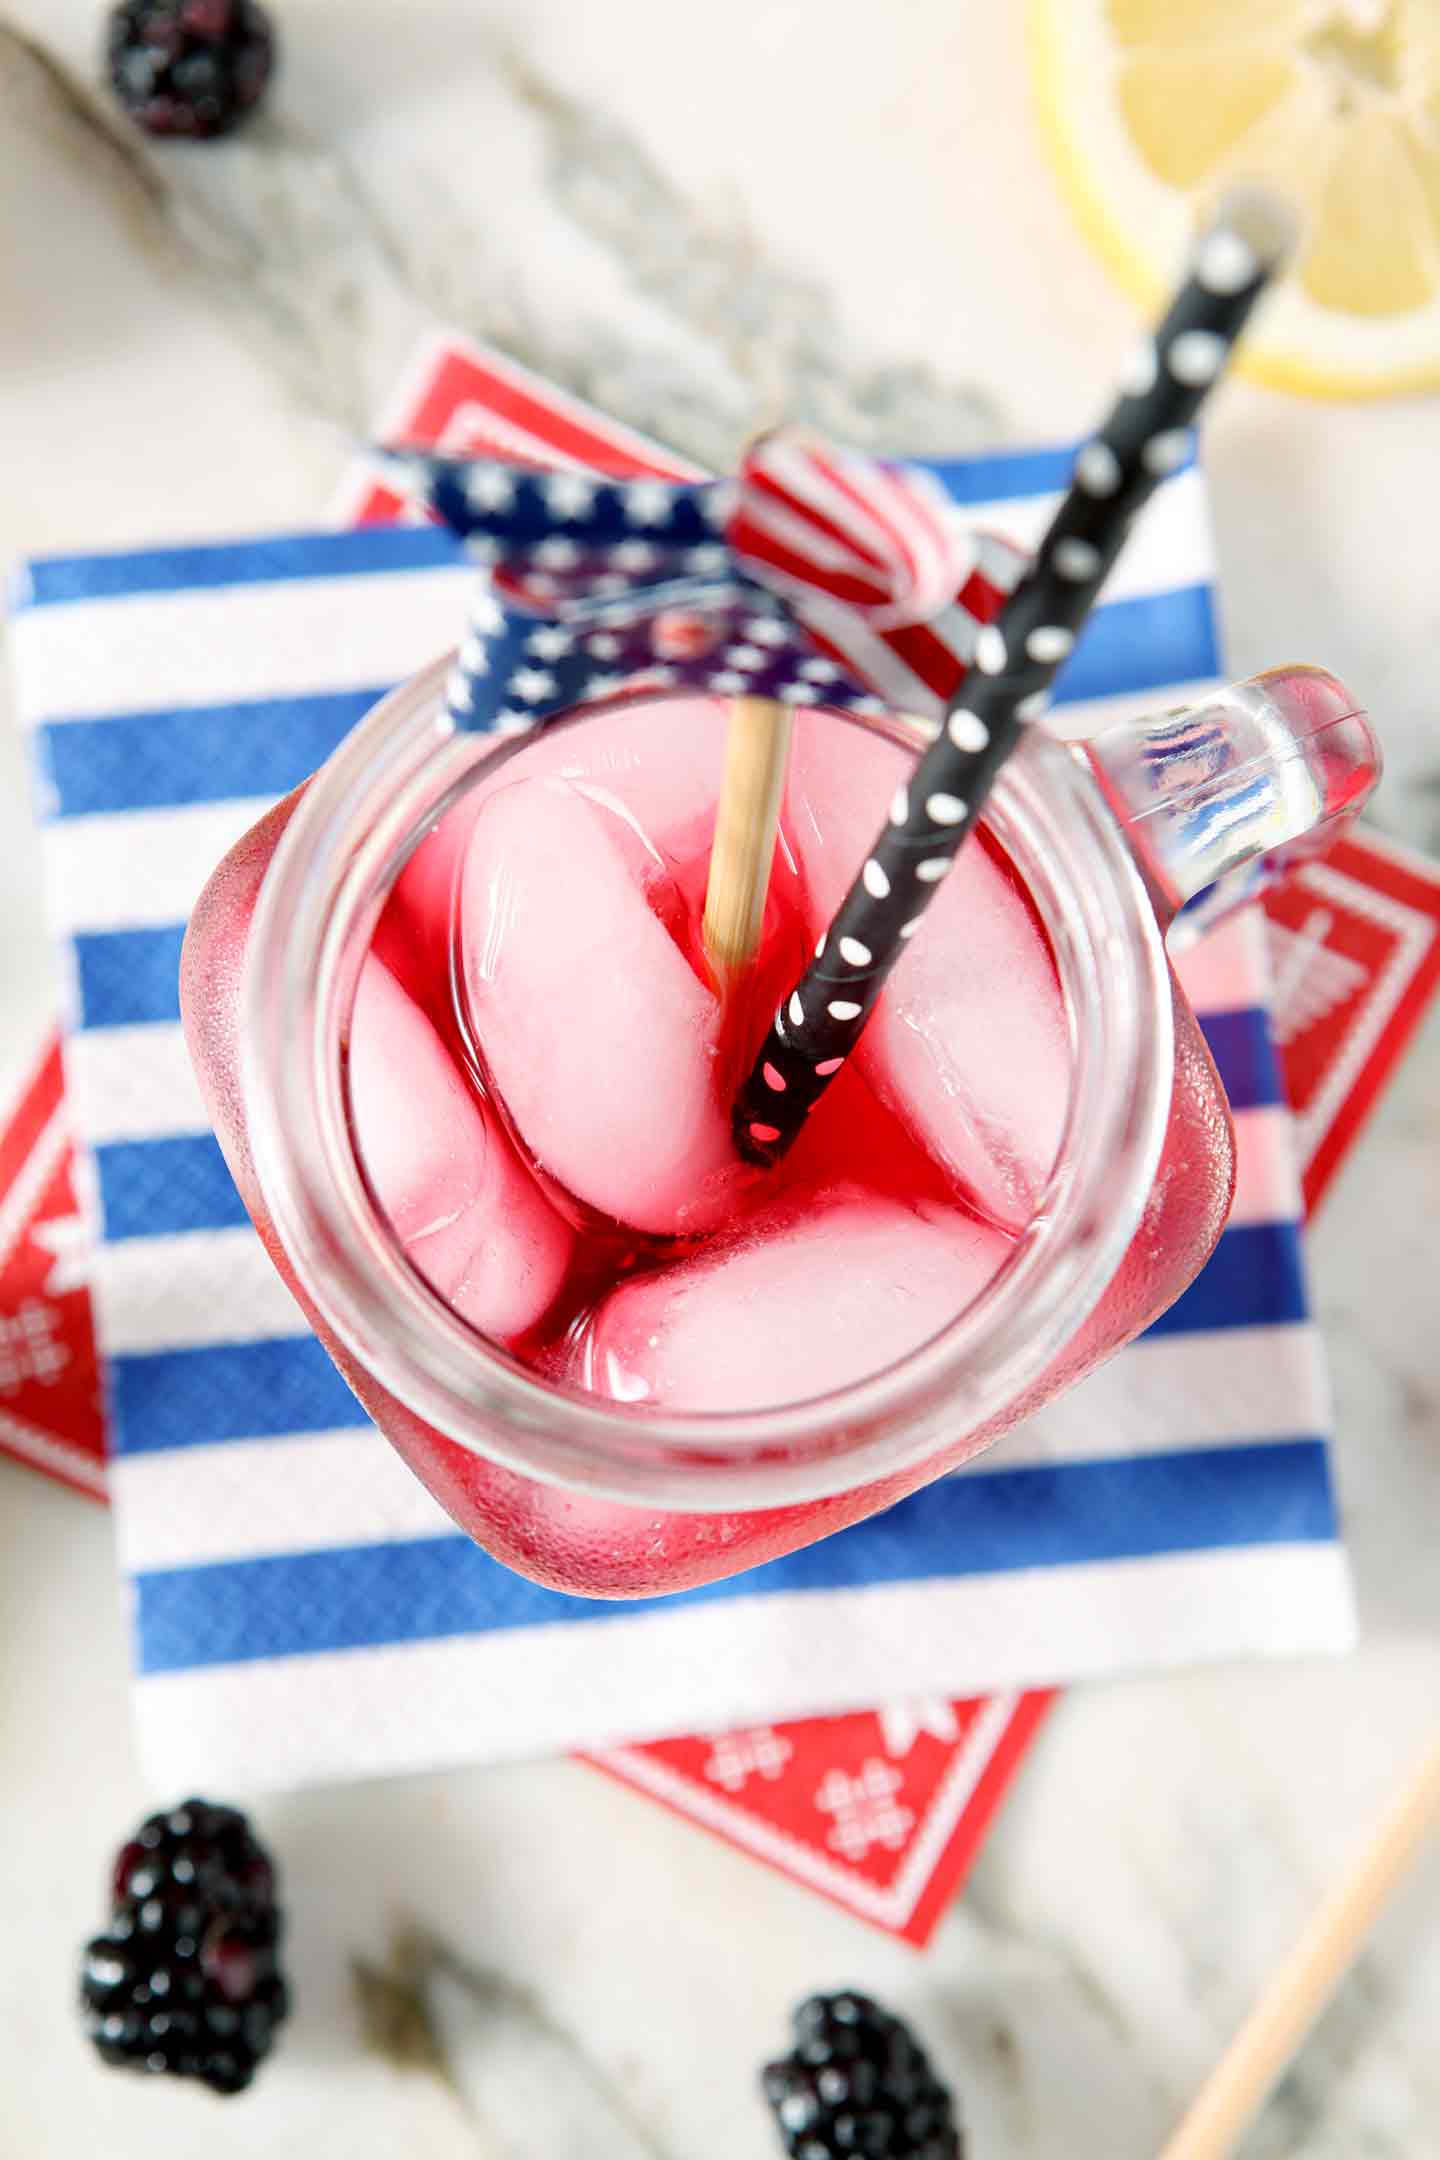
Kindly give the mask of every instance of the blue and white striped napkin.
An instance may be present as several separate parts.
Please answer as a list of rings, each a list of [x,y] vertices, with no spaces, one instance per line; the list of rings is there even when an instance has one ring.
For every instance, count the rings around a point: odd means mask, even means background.
[[[1343,1648],[1354,1623],[1327,1470],[1325,1381],[1300,1269],[1294,1155],[1268,1028],[1258,930],[1242,919],[1214,935],[1186,966],[1187,981],[1237,1112],[1242,1170],[1235,1216],[1205,1274],[1148,1336],[969,1469],[870,1522],[731,1582],[637,1607],[568,1600],[515,1577],[463,1539],[371,1427],[265,1261],[211,1136],[179,1032],[176,974],[184,921],[212,866],[270,803],[319,763],[382,692],[453,642],[471,576],[441,531],[407,527],[34,562],[23,581],[14,629],[21,702],[35,739],[53,920],[66,960],[69,1091],[93,1175],[100,1241],[93,1279],[114,1431],[113,1489],[122,1561],[133,1597],[138,1726],[156,1782],[256,1788],[554,1751],[865,1705],[922,1693],[955,1695],[1200,1659]],[[1059,723],[1074,731],[1200,694],[1218,675],[1204,486],[1193,464],[1166,483],[1062,678]],[[1068,472],[1068,452],[1005,455],[936,468],[968,518],[1032,542]]]

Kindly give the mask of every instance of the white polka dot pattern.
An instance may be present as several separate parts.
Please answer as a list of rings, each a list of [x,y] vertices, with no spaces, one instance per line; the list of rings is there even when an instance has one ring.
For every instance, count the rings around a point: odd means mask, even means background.
[[[1260,266],[1248,241],[1238,233],[1223,228],[1210,233],[1202,244],[1197,261],[1196,276],[1201,287],[1214,295],[1234,295],[1257,277]]]
[[[1162,477],[1178,469],[1189,454],[1190,440],[1188,430],[1176,429],[1162,432],[1152,437],[1144,446],[1141,455],[1146,472]]]
[[[946,726],[946,732],[951,743],[962,752],[975,753],[984,749],[990,739],[988,727],[976,714],[966,708],[959,708],[950,714]]]
[[[992,625],[981,630],[975,644],[975,666],[982,674],[995,675],[1003,671],[1007,660],[1007,650],[1004,635]]]
[[[1105,442],[1095,441],[1086,445],[1079,455],[1076,467],[1076,482],[1084,493],[1099,498],[1109,497],[1117,493],[1121,480],[1121,469],[1114,453]]]
[[[1167,354],[1167,367],[1177,382],[1190,386],[1200,386],[1212,381],[1224,365],[1226,354],[1225,342],[1213,332],[1195,330],[1182,333],[1175,338]]]
[[[1101,567],[1101,558],[1095,546],[1087,541],[1072,537],[1058,541],[1053,552],[1053,564],[1058,576],[1070,583],[1086,583],[1094,579]]]
[[[1156,381],[1158,362],[1154,343],[1147,339],[1133,351],[1121,375],[1121,386],[1126,395],[1141,396],[1152,389]]]
[[[1069,629],[1057,625],[1041,625],[1027,633],[1025,648],[1030,658],[1043,664],[1055,664],[1063,660],[1073,648],[1074,636]]]

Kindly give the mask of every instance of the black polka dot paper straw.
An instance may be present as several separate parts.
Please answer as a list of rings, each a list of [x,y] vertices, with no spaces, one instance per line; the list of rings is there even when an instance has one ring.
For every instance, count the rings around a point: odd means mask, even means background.
[[[1077,456],[1072,483],[1031,565],[994,622],[979,632],[970,668],[936,739],[890,804],[890,815],[802,980],[781,1006],[734,1107],[735,1138],[742,1155],[761,1164],[779,1159],[854,1046],[889,974],[982,809],[991,786],[1027,724],[1045,711],[1054,674],[1067,657],[1140,507],[1190,452],[1190,428],[1261,294],[1292,249],[1295,226],[1286,205],[1267,193],[1246,187],[1229,193],[1198,240],[1190,270],[1154,334],[1134,354],[1109,418]]]

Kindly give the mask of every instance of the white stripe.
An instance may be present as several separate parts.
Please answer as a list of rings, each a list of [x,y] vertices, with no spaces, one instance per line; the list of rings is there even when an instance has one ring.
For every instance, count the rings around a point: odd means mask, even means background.
[[[976,642],[981,626],[977,618],[962,606],[953,605],[936,616],[928,626],[936,638],[967,668],[973,659]]]
[[[1220,683],[1215,676],[1051,706],[1044,721],[1047,731],[1065,741],[1086,741],[1115,725],[1198,705],[1213,696]]]
[[[1214,581],[1215,557],[1204,477],[1199,467],[1191,467],[1159,487],[1116,562],[1103,588],[1105,601],[1138,598]],[[959,523],[981,530],[994,530],[1033,553],[1063,498],[1058,494],[952,506],[951,515]]]
[[[785,510],[783,516],[796,535],[791,544],[801,553],[818,562],[834,561],[859,570],[854,550],[867,556],[878,550],[883,562],[878,568],[865,561],[865,574],[885,580],[884,561],[893,557],[896,544],[868,504],[857,504],[797,445],[779,438],[762,447],[761,468],[796,500],[842,531],[851,545],[842,546],[816,527],[801,511]],[[743,509],[761,525],[781,507],[758,493],[746,493]]]
[[[1063,741],[1089,741],[1111,727],[1204,703],[1223,685],[1213,676],[1049,707],[1042,722],[1048,733]],[[828,640],[851,657],[857,674],[866,671],[868,680],[888,684],[883,694],[894,711],[933,716],[940,702],[877,636],[849,622],[815,621]],[[946,644],[968,663],[979,626],[963,610],[954,609],[932,627],[945,631]]]
[[[249,1224],[226,1229],[105,1242],[97,1252],[94,1275],[97,1330],[106,1355],[115,1356],[219,1343],[244,1343],[301,1334],[308,1323]]]
[[[1236,911],[1194,944],[1174,956],[1174,971],[1193,1009],[1200,1014],[1214,1014],[1268,1003],[1270,982],[1263,913],[1256,907],[1247,907]]]
[[[22,610],[14,619],[21,715],[28,722],[371,688],[399,682],[454,645],[475,571],[466,565],[419,571],[330,578],[320,577],[156,593]]]
[[[893,522],[898,530],[897,544],[908,561],[916,603],[928,615],[973,571],[977,558],[973,540],[963,563],[957,562],[953,536],[927,488],[911,488],[892,470],[882,474],[881,499],[894,504]]]
[[[939,701],[925,683],[857,616],[836,606],[821,608],[813,598],[807,601],[806,613],[829,642],[850,661],[853,672],[895,711],[904,714],[933,715],[939,711]]]
[[[0,1449],[49,1474],[72,1482],[102,1498],[107,1494],[106,1468],[78,1450],[56,1442],[48,1435],[0,1412]]]
[[[210,874],[233,845],[273,804],[273,796],[143,811],[109,812],[53,821],[41,829],[51,923],[58,935],[168,925],[186,921]]]
[[[67,1093],[78,1128],[90,1146],[209,1132],[212,1126],[178,1023],[77,1031],[68,1037],[65,1052]]]
[[[1276,1105],[1243,1110],[1234,1114],[1237,1150],[1237,1179],[1235,1197],[1226,1227],[1240,1227],[1266,1223],[1300,1222],[1303,1209],[1291,1114],[1287,1107]]]
[[[245,1439],[120,1457],[111,1467],[126,1529],[126,1565],[132,1572],[327,1549],[445,1533],[451,1526],[427,1492],[372,1428],[272,1438]],[[994,1469],[1167,1454],[1178,1450],[1241,1446],[1318,1434],[1328,1426],[1329,1407],[1318,1335],[1305,1325],[1227,1330],[1222,1346],[1215,1337],[1162,1337],[1141,1342],[1028,1420],[981,1460]]]
[[[778,1594],[425,1643],[317,1654],[142,1677],[136,1686],[137,1716],[146,1769],[157,1786],[241,1791],[515,1758],[869,1706],[905,1694],[965,1695],[1208,1660],[1345,1651],[1354,1643],[1353,1600],[1344,1552],[1332,1544],[1258,1546],[1137,1561],[827,1593]]]
[[[124,1566],[131,1573],[454,1533],[454,1524],[373,1426],[120,1456],[111,1465],[112,1488],[123,1527]]]
[[[885,582],[884,566],[875,565],[813,525],[787,504],[762,497],[745,501],[745,519],[777,545],[819,569],[863,578],[883,589]],[[781,567],[760,566],[762,573],[808,591],[804,578],[795,579]]]
[[[976,569],[989,582],[1007,595],[1018,582],[1025,569],[1028,558],[1026,551],[1018,551],[1005,537],[988,530],[975,532],[976,550]]]
[[[1319,1333],[1311,1323],[1245,1327],[1210,1333],[1143,1338],[1026,1420],[982,1459],[985,1467],[1004,1468],[1025,1465],[1161,1455],[1189,1448],[1217,1448],[1324,1435],[1329,1429],[1330,1405]]]

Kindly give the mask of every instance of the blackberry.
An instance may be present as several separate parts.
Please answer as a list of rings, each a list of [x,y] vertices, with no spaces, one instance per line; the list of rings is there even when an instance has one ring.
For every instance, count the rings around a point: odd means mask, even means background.
[[[787,2155],[803,2160],[963,2160],[964,2148],[956,2126],[950,2094],[935,2076],[923,2050],[906,2025],[863,1994],[847,1991],[808,1998],[793,2014],[795,2049],[763,2069],[762,2083]]]
[[[104,2062],[199,2079],[221,2093],[236,2093],[248,2085],[287,2011],[287,1989],[277,1963],[280,1923],[273,1866],[240,1812],[193,1798],[174,1810],[149,1817],[118,1855],[113,1870],[111,1924],[85,1947],[81,1983],[82,2006],[91,2038]]]
[[[121,0],[109,17],[107,58],[110,80],[121,106],[150,134],[213,137],[229,132],[259,99],[273,67],[274,43],[268,15],[252,0]]]

